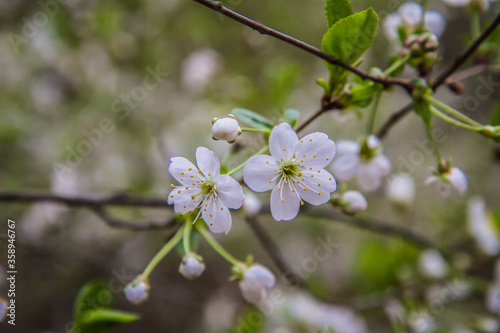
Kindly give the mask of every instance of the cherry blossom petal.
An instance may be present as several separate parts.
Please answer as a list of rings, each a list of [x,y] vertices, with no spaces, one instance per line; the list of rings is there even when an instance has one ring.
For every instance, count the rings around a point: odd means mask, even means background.
[[[438,37],[440,37],[443,33],[445,29],[446,25],[446,21],[444,17],[440,12],[436,11],[426,11],[424,16],[425,26],[427,29]]]
[[[467,178],[465,174],[461,169],[454,167],[451,170],[450,174],[448,176],[449,181],[458,192],[463,195],[467,190],[468,184]]]
[[[405,24],[413,28],[417,27],[421,24],[424,13],[423,8],[420,4],[414,1],[410,1],[401,5],[398,10]]]
[[[398,33],[398,29],[399,27],[402,23],[402,18],[400,14],[398,13],[392,13],[388,15],[387,15],[383,22],[383,30],[387,38],[391,41],[397,41],[399,37]]]
[[[275,160],[282,160],[286,161],[291,160],[294,153],[296,147],[299,141],[296,133],[288,123],[281,123],[273,128],[269,138],[269,146],[270,152],[272,156]]]
[[[192,163],[184,157],[175,157],[170,159],[171,162],[168,168],[169,173],[180,183],[185,186],[192,186],[194,179],[194,183],[203,179],[203,178],[198,172],[198,168]]]
[[[359,164],[359,159],[360,161],[359,155],[348,153],[350,154],[337,155],[330,168],[333,173],[335,177],[338,181],[346,181],[352,178],[356,175]]]
[[[319,169],[311,167],[307,170],[302,171],[302,176],[298,182],[296,188],[301,198],[305,201],[313,205],[320,205],[330,201],[330,193],[336,190],[336,182],[334,178],[330,173],[323,169]]]
[[[380,170],[377,165],[375,165],[372,161],[368,163],[361,163],[358,168],[358,183],[362,190],[368,192],[375,191],[381,184],[382,179],[383,175],[381,175]]]
[[[224,174],[217,177],[215,181],[217,185],[217,192],[223,204],[229,208],[236,209],[240,208],[244,200],[244,196],[243,191],[239,183],[234,179],[230,176]]]
[[[258,155],[250,158],[244,167],[243,171],[245,184],[251,189],[256,192],[263,192],[267,191],[271,189],[275,186],[277,179],[278,172],[279,170],[275,160],[271,156],[267,155]]]
[[[270,207],[271,205],[271,213],[273,217],[276,221],[286,220],[290,220],[296,217],[299,211],[300,207],[300,200],[298,195],[291,190],[290,184],[286,184],[284,181],[279,183],[274,188],[271,194]]]
[[[379,155],[372,160],[372,165],[378,169],[381,177],[388,175],[391,169],[391,163],[389,159],[384,155]]]
[[[336,147],[337,155],[352,154],[359,154],[360,150],[360,146],[358,142],[351,140],[341,140],[337,142]]]
[[[197,164],[199,168],[208,179],[214,179],[218,177],[220,173],[220,163],[218,158],[214,152],[204,147],[198,147],[195,153]]]
[[[205,222],[209,228],[211,232],[216,233],[220,233],[224,232],[226,234],[230,231],[232,223],[231,216],[228,208],[224,205],[220,199],[216,199],[212,196],[210,196],[206,199],[205,199],[202,205],[202,217]]]
[[[199,206],[201,199],[200,195],[196,196],[195,195],[201,192],[199,188],[186,187],[176,186],[170,193],[167,200],[168,204],[173,204],[175,213],[185,213],[189,211],[193,210]]]
[[[306,136],[300,140],[295,151],[295,161],[304,166],[310,167],[323,168],[330,164],[335,156],[336,148],[334,141],[330,140],[328,136],[324,133],[316,132]]]

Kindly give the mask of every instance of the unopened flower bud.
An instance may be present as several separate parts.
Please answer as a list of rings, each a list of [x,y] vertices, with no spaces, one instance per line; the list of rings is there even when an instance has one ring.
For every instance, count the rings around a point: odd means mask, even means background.
[[[448,271],[448,268],[446,262],[438,251],[434,249],[429,249],[422,252],[420,256],[420,271],[426,276],[430,278],[440,279],[445,277]]]
[[[242,292],[243,296],[248,302],[256,304],[260,303],[266,299],[267,295],[267,291],[274,286],[275,282],[275,277],[270,270],[263,266],[258,264],[254,264],[247,268],[244,273],[243,277],[240,281],[239,286]]]
[[[129,302],[135,305],[141,304],[148,300],[150,287],[148,279],[143,277],[144,276],[140,275],[127,285],[124,289],[124,293],[126,297]]]
[[[387,197],[391,202],[405,207],[413,204],[415,197],[416,187],[414,179],[408,174],[404,173],[400,173],[393,176],[389,179],[386,186],[385,191]]]
[[[366,210],[368,205],[366,200],[364,196],[360,192],[356,191],[348,191],[343,194],[341,204],[342,209],[347,213],[353,215]]]
[[[190,280],[195,279],[201,275],[205,269],[205,265],[201,256],[191,253],[187,253],[183,258],[181,263],[179,267],[179,272],[185,277]]]
[[[214,118],[212,122],[212,135],[215,140],[222,140],[227,141],[232,144],[238,137],[242,132],[241,128],[239,126],[237,121],[234,116],[230,114],[229,116],[224,118],[218,119],[220,118]]]

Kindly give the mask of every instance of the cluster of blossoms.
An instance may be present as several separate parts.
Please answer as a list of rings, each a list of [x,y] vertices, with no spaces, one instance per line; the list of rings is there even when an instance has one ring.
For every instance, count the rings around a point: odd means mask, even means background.
[[[186,253],[179,266],[179,273],[191,280],[200,276],[206,270],[203,258],[189,249],[189,233],[193,225],[201,218],[207,226],[197,226],[198,232],[225,258],[232,263],[234,277],[238,280],[244,298],[251,303],[259,304],[266,298],[267,290],[275,285],[275,277],[268,269],[251,261],[243,263],[235,259],[221,247],[204,228],[208,228],[212,233],[228,233],[232,225],[231,209],[244,208],[248,215],[258,214],[262,206],[260,201],[251,191],[245,194],[239,182],[230,175],[242,168],[244,185],[255,192],[270,192],[270,209],[272,217],[277,221],[294,219],[305,202],[315,206],[331,203],[351,215],[367,210],[368,203],[361,192],[345,189],[345,184],[337,192],[337,181],[345,182],[356,179],[360,189],[366,193],[377,190],[391,170],[391,163],[383,153],[383,148],[379,139],[372,134],[357,141],[341,140],[336,143],[324,133],[316,132],[299,138],[289,123],[284,122],[269,130],[268,145],[261,150],[262,154],[257,154],[235,169],[226,173],[221,173],[221,163],[214,152],[204,147],[198,147],[195,152],[196,165],[184,157],[173,157],[168,168],[169,173],[180,185],[172,185],[167,201],[179,216],[186,216],[186,225],[165,246],[163,256],[183,238]],[[415,196],[415,183],[409,175],[395,175],[387,181],[386,194],[390,201],[402,206],[410,206]],[[441,168],[428,182],[438,182],[441,192],[447,192],[453,186],[462,194],[468,185],[465,176],[459,168]],[[212,123],[212,135],[214,140],[223,140],[233,144],[243,131],[233,115],[221,119],[215,118]],[[125,288],[125,296],[132,304],[140,304],[148,298],[150,287],[147,276],[151,270],[147,269]],[[439,263],[435,253],[429,253],[423,263],[424,271],[435,271]]]

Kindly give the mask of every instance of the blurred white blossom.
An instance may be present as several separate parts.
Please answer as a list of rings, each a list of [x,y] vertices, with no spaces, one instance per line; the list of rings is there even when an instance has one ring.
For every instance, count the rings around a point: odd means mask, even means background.
[[[185,60],[182,65],[182,82],[185,88],[190,91],[197,92],[201,91],[210,81],[221,68],[220,54],[211,49],[203,49],[192,52]]]
[[[388,180],[387,184],[385,188],[385,193],[388,200],[396,204],[404,206],[410,206],[414,203],[416,191],[416,185],[414,179],[409,174],[405,173],[400,173],[391,176]]]
[[[448,271],[448,267],[446,262],[443,258],[441,254],[435,249],[430,249],[423,251],[420,255],[419,264],[421,272],[426,276],[430,278],[440,279],[445,277]]]
[[[458,193],[462,195],[466,192],[468,187],[468,183],[467,178],[464,172],[458,168],[454,167],[449,169],[449,171],[429,176],[426,180],[427,185],[431,184],[435,184],[437,189],[441,195],[445,196],[449,196],[453,187]]]
[[[422,6],[418,3],[413,1],[402,3],[397,12],[387,15],[383,22],[383,30],[386,36],[391,42],[396,43],[399,39],[399,31],[403,30],[406,36],[412,33],[419,28],[424,28],[439,37],[442,35],[446,26],[446,21],[444,17],[440,12],[434,11],[424,11]]]
[[[467,207],[467,219],[469,231],[475,240],[478,247],[486,254],[491,255],[497,255],[500,251],[500,241],[497,232],[494,227],[493,216],[486,210],[486,203],[482,197],[478,196],[475,196],[469,199]]]
[[[245,192],[245,197],[242,208],[243,208],[244,212],[249,215],[255,215],[259,214],[262,208],[262,203],[261,201],[254,193],[250,192]]]
[[[375,135],[370,135],[360,143],[350,140],[342,140],[337,143],[337,156],[331,166],[331,170],[338,181],[347,181],[357,176],[359,187],[364,191],[369,192],[378,189],[381,184],[382,180],[391,170],[391,164],[389,160],[383,153],[383,149],[379,139]]]

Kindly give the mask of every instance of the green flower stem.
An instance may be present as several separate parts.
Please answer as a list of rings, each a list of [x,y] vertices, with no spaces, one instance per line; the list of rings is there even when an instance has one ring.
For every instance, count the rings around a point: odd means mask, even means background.
[[[382,93],[380,92],[375,95],[375,97],[372,109],[370,113],[369,119],[367,125],[366,134],[369,135],[373,133],[374,124],[379,104],[379,103]]]
[[[471,10],[470,17],[470,22],[471,34],[473,39],[477,39],[481,34],[480,15],[479,9],[475,8]]]
[[[191,252],[190,245],[190,234],[192,229],[193,223],[191,218],[187,218],[185,224],[183,232],[183,246],[186,253],[187,254]]]
[[[212,248],[222,256],[222,257],[235,266],[239,265],[241,263],[240,262],[224,249],[213,237],[206,227],[200,224],[196,224],[196,229]]]
[[[397,60],[387,69],[384,71],[384,75],[387,76],[396,70],[401,66],[407,62],[410,58],[410,54],[409,54],[405,56],[404,57]]]
[[[463,123],[452,118],[442,113],[434,107],[432,105],[430,109],[433,114],[434,114],[445,121],[450,123],[456,126],[469,130],[476,132],[480,132],[484,129],[481,127],[471,126]]]
[[[155,268],[162,259],[174,248],[181,239],[183,235],[183,232],[185,227],[183,225],[177,232],[162,248],[153,258],[149,263],[145,269],[142,274],[143,277],[147,278],[150,274]]]
[[[432,144],[434,154],[437,160],[438,165],[440,165],[442,160],[443,160],[439,150],[435,141],[432,134],[430,126],[425,125],[426,129],[427,135]],[[432,110],[432,107],[431,108]]]
[[[271,131],[272,130],[268,129],[252,128],[241,128],[242,131],[249,132],[256,132],[265,133],[269,134]]]
[[[453,116],[457,118],[463,122],[472,126],[479,127],[483,127],[483,125],[470,118],[458,111],[446,104],[435,98],[431,96],[425,96],[424,99],[426,99],[428,102],[444,111]]]
[[[236,167],[228,172],[227,175],[231,175],[243,168],[248,161],[250,159],[247,159],[247,160]],[[258,155],[266,153],[268,151],[269,147],[267,145],[261,149],[256,153],[253,155],[252,156],[252,157]]]

